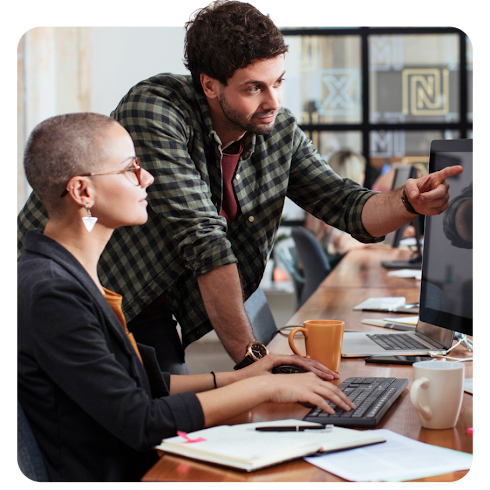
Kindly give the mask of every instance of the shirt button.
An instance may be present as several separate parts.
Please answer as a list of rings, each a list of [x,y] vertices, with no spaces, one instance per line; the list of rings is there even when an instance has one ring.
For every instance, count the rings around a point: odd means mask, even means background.
[[[253,216],[249,216],[248,220],[252,223],[254,221],[254,217]]]
[[[240,179],[240,175],[238,174],[236,174],[235,179],[238,180]]]

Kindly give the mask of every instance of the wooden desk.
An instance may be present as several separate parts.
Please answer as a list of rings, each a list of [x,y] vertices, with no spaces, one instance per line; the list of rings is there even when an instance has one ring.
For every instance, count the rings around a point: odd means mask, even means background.
[[[407,250],[391,249],[384,246],[376,245],[352,250],[334,269],[331,274],[329,274],[320,287],[335,288],[357,288],[361,287],[376,288],[420,288],[420,281],[413,279],[393,277],[387,275],[388,269],[384,269],[381,265],[382,260],[392,261],[395,260],[407,260],[411,257],[412,253]]]
[[[386,331],[380,328],[359,323],[364,318],[383,318],[386,314],[371,312],[354,312],[352,307],[371,296],[405,296],[408,302],[418,301],[420,280],[390,278],[380,264],[381,260],[403,259],[409,254],[398,251],[385,251],[367,248],[349,253],[339,264],[318,289],[291,319],[288,325],[297,325],[308,319],[343,319],[346,323],[346,330],[363,330]],[[337,482],[343,480],[300,459],[251,473],[246,473],[171,455],[164,455],[144,477],[142,481],[251,482],[273,481],[282,482],[318,481]],[[462,410],[456,427],[448,430],[430,430],[422,428],[409,398],[409,393],[407,388],[383,418],[379,428],[385,428],[419,441],[472,453],[472,437],[466,434],[467,428],[473,427],[473,410],[472,395],[464,394]],[[339,378],[336,384],[351,376],[370,376],[408,378],[411,386],[413,379],[412,368],[408,366],[365,364],[364,359],[342,359]],[[225,422],[227,424],[245,423],[292,418],[302,419],[310,410],[298,404],[277,404],[267,403]],[[290,354],[286,336],[277,335],[267,347],[273,353]],[[417,480],[442,482],[460,480],[468,471],[459,471],[443,475]],[[472,377],[472,361],[465,365],[466,378]],[[468,358],[468,353],[458,346],[455,355]],[[298,334],[297,343],[300,350],[304,348],[302,336]],[[354,273],[350,272],[350,263],[361,279],[356,283]]]
[[[369,318],[376,319],[382,319],[386,317],[394,317],[398,316],[401,318],[408,316],[402,314],[359,311],[354,311],[353,307],[365,300],[372,297],[404,296],[408,303],[419,302],[419,290],[413,287],[409,288],[398,288],[394,289],[386,288],[337,288],[337,289],[320,286],[318,289],[307,301],[293,316],[286,325],[302,325],[305,320],[318,319],[324,319],[341,320],[345,322],[345,330],[355,331],[356,330],[363,330],[368,327],[360,323],[363,319]],[[369,329],[386,332],[386,329],[381,329],[373,326]],[[275,345],[271,342],[270,346]]]

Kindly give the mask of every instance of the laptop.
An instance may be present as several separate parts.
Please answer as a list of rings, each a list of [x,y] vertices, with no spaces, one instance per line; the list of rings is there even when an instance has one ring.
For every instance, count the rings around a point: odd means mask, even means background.
[[[446,329],[425,323],[419,320],[414,332],[393,332],[389,333],[379,332],[344,332],[341,357],[366,357],[378,355],[430,355],[430,353],[441,353],[452,347],[454,332]]]

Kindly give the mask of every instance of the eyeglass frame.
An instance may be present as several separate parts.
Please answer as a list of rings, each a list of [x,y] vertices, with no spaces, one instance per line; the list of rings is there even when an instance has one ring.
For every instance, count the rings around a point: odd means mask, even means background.
[[[129,167],[119,170],[105,172],[101,172],[82,174],[76,176],[83,177],[88,177],[100,175],[104,175],[115,174],[131,171],[135,174],[138,182],[135,186],[141,185],[141,172],[142,168],[140,164],[140,157],[135,157],[131,160],[135,163]],[[60,197],[61,198],[65,197],[68,194],[69,190],[68,188],[65,188]]]

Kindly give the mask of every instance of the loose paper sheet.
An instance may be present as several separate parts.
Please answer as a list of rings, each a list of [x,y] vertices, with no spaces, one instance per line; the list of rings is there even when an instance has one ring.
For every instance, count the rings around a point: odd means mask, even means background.
[[[380,433],[386,439],[385,443],[321,456],[304,458],[307,462],[347,480],[354,481],[401,481],[422,478],[470,468],[472,463],[472,454],[465,453],[423,443],[405,437],[386,429],[380,429],[373,432]]]
[[[358,310],[368,309],[386,311],[391,311],[401,306],[405,305],[406,301],[406,297],[372,297],[355,306],[353,309]]]
[[[421,270],[413,269],[400,269],[402,270],[397,270],[391,271],[387,273],[388,276],[392,276],[404,278],[414,278],[420,280],[422,274]]]
[[[384,318],[383,320],[386,322],[393,323],[397,323],[411,325],[416,326],[418,322],[419,317],[417,316],[399,316],[401,317],[396,317]]]

